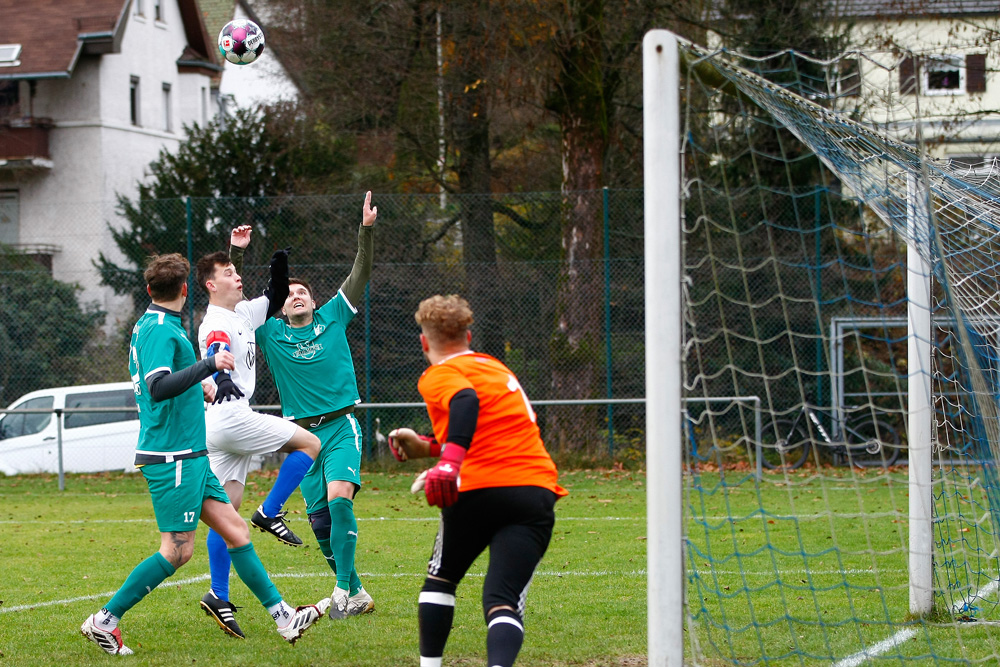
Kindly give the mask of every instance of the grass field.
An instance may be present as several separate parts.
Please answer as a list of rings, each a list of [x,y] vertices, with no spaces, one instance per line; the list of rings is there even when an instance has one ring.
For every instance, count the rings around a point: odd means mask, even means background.
[[[438,511],[408,492],[413,472],[365,474],[355,508],[360,523],[357,567],[376,604],[376,613],[335,623],[324,618],[293,647],[286,644],[249,590],[233,576],[232,599],[241,609],[237,617],[248,638],[244,641],[226,637],[197,605],[209,585],[203,526],[199,529],[194,558],[126,615],[121,626],[126,643],[137,652],[131,658],[111,658],[80,636],[78,626],[110,597],[133,566],[157,549],[160,541],[143,479],[137,475],[70,475],[61,493],[54,476],[0,478],[0,665],[90,665],[122,660],[138,665],[333,665],[373,666],[418,665],[416,602],[437,527]],[[528,599],[525,643],[519,658],[519,665],[645,665],[646,644],[645,477],[637,472],[562,472],[560,481],[571,493],[557,504],[557,520],[552,543],[534,579]],[[256,531],[253,542],[280,591],[292,605],[313,603],[330,594],[335,582],[317,547],[291,549]],[[485,632],[480,601],[485,554],[459,587],[455,622],[445,654],[445,665],[485,665]],[[241,514],[247,518],[274,481],[269,476],[251,476]],[[304,513],[289,514],[291,527],[309,544],[313,541]],[[301,498],[296,493],[289,507],[301,509]]]
[[[759,486],[746,471],[709,471],[685,477],[689,624],[685,651],[702,665],[861,665],[866,650],[881,663],[1000,664],[997,546],[991,534],[987,497],[979,481],[937,483],[935,539],[953,545],[947,553],[937,547],[936,614],[923,620],[910,617],[907,580],[907,471],[812,469],[766,475]],[[194,559],[127,615],[121,625],[127,643],[137,654],[128,661],[144,665],[418,665],[416,603],[439,514],[408,491],[413,472],[365,473],[365,489],[355,500],[360,532],[357,566],[378,607],[375,614],[334,623],[324,619],[293,647],[286,645],[249,591],[234,577],[231,591],[247,641],[227,638],[196,605],[208,586],[206,552],[199,536]],[[78,634],[80,622],[107,600],[132,567],[158,547],[158,536],[142,477],[135,475],[67,476],[66,492],[59,492],[53,476],[0,478],[0,665],[105,664],[110,659]],[[571,495],[557,503],[557,522],[551,546],[531,586],[520,665],[633,667],[646,664],[646,570],[645,475],[627,471],[573,471],[560,474]],[[280,590],[292,604],[312,603],[329,594],[334,582],[316,547],[292,549],[254,531],[254,543]],[[485,665],[485,636],[480,603],[485,554],[459,588],[456,619],[446,652],[445,665]],[[264,474],[251,477],[243,513],[247,517],[274,481]],[[304,514],[290,514],[292,527],[304,538],[312,538]],[[977,593],[969,615],[950,609],[952,601]]]

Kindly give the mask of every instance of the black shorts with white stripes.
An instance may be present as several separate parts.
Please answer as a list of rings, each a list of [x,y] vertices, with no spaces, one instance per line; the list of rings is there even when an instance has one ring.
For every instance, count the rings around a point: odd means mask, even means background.
[[[520,486],[479,489],[460,493],[457,503],[443,510],[438,532],[427,573],[457,584],[480,554],[489,546],[489,563],[483,590],[483,616],[494,606],[509,605],[523,618],[524,602],[534,572],[549,545],[555,520],[554,507],[557,497],[551,490],[535,486]]]

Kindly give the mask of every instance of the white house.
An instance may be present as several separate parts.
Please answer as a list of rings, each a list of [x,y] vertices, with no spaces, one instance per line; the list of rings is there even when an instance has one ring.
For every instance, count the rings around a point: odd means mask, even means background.
[[[214,39],[208,36],[197,0],[0,0],[0,241],[34,255],[51,268],[54,278],[81,285],[83,302],[96,302],[109,313],[109,325],[114,325],[124,301],[102,286],[93,263],[99,252],[120,259],[106,225],[122,224],[115,212],[116,194],[135,196],[137,182],[145,178],[148,164],[163,150],[174,150],[183,139],[182,124],[205,121],[215,114],[210,90],[221,69]]]
[[[918,142],[917,124],[919,119],[920,137],[935,156],[974,162],[1000,155],[1000,80],[994,75],[1000,63],[1000,46],[996,39],[1000,25],[1000,2],[982,0],[838,0],[836,7],[844,21],[849,21],[851,45],[865,56],[858,59],[859,91],[858,109],[864,120],[909,143]]]
[[[276,53],[273,44],[267,43],[266,39],[271,11],[266,2],[254,2],[252,6],[249,0],[238,0],[235,4],[235,8],[227,20],[237,18],[250,19],[260,25],[265,35],[265,52],[259,60],[249,65],[240,66],[223,60],[224,70],[219,87],[219,91],[222,98],[240,107],[250,107],[282,101],[294,102],[301,98],[298,88],[281,61],[280,54]]]

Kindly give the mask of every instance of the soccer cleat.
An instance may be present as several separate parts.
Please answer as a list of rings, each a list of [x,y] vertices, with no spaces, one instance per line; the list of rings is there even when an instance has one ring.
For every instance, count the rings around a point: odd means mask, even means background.
[[[279,633],[284,639],[293,645],[312,624],[323,616],[326,608],[329,604],[327,600],[322,600],[315,605],[308,605],[296,607],[296,611],[288,625],[277,629]]]
[[[95,643],[107,653],[111,655],[132,655],[133,651],[124,645],[121,635],[120,629],[116,628],[111,631],[104,630],[98,627],[95,621],[95,616],[91,614],[81,627],[81,632],[84,637]]]
[[[349,596],[348,591],[336,586],[329,599],[329,616],[331,620],[338,620],[348,617]]]
[[[271,534],[281,542],[288,545],[297,547],[303,544],[302,540],[295,535],[287,526],[283,520],[287,512],[280,512],[273,517],[267,517],[263,512],[262,506],[259,506],[251,518],[251,524],[260,531]]]
[[[371,596],[362,588],[354,595],[349,597],[346,610],[346,616],[356,616],[371,613],[375,611],[375,605]]]
[[[245,635],[235,620],[234,616],[237,608],[229,602],[219,599],[214,591],[210,591],[200,600],[200,605],[207,615],[213,618],[224,632],[228,635],[242,639],[245,639]]]

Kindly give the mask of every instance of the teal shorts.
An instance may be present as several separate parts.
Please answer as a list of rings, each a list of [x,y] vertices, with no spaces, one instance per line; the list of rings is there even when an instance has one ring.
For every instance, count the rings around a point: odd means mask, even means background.
[[[139,470],[147,482],[158,527],[160,532],[186,532],[196,530],[204,501],[210,499],[229,504],[230,500],[210,468],[207,455],[168,463],[144,464]]]
[[[307,514],[319,511],[327,506],[327,485],[333,481],[347,481],[353,483],[358,491],[361,486],[360,473],[362,438],[361,428],[354,415],[350,413],[310,431],[322,441],[320,455],[313,464],[300,484],[300,488],[306,503]]]

